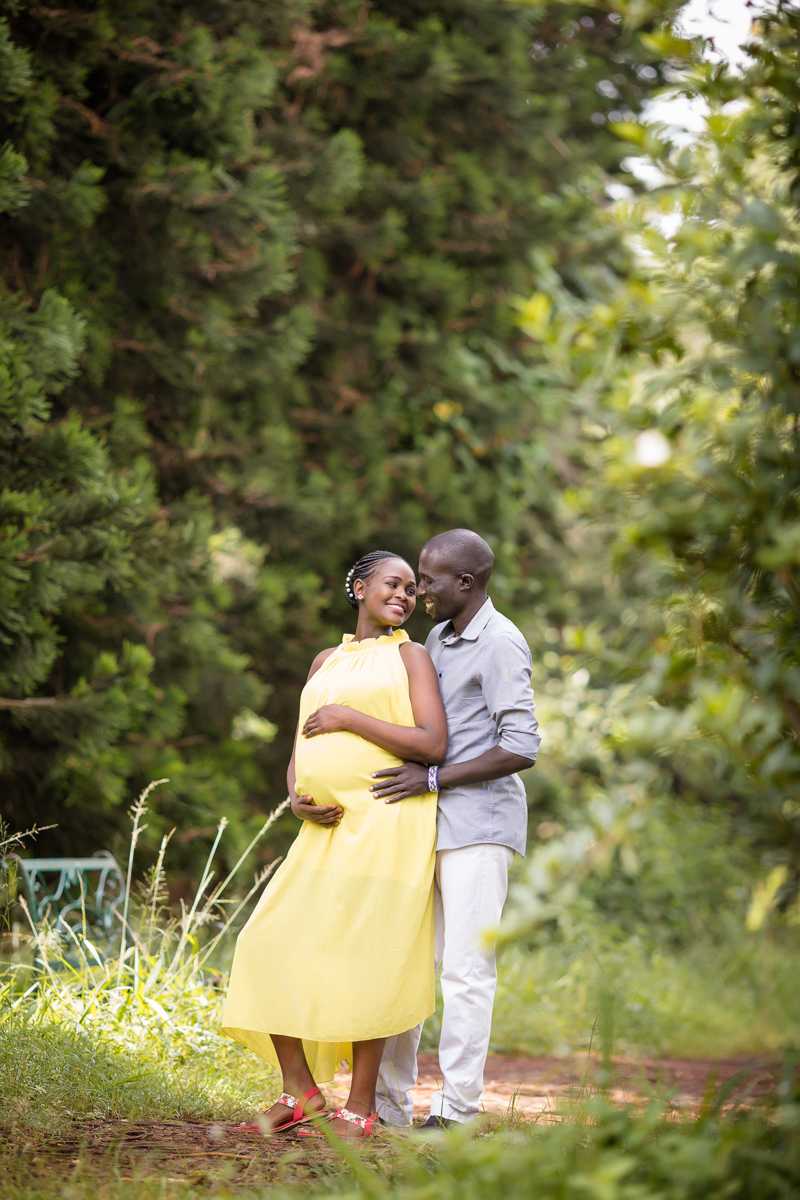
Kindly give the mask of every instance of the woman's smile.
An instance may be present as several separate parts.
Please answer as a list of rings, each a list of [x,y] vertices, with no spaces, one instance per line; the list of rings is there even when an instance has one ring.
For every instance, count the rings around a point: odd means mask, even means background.
[[[348,596],[349,602],[355,601],[359,607],[359,618],[356,633],[356,640],[382,636],[402,626],[414,610],[416,603],[416,581],[414,573],[405,560],[388,555],[366,578],[355,577],[352,582],[352,597]]]

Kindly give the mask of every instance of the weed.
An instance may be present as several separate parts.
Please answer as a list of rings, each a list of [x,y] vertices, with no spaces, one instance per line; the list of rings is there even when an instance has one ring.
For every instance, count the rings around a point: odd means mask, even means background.
[[[52,929],[31,927],[30,940],[35,960],[10,964],[0,985],[0,1102],[4,1122],[32,1134],[64,1128],[79,1115],[109,1118],[140,1117],[230,1116],[253,1107],[274,1075],[219,1032],[225,976],[215,961],[226,953],[238,919],[275,866],[259,873],[244,896],[229,900],[228,889],[251,850],[277,820],[288,801],[274,811],[225,879],[213,887],[213,858],[226,824],[222,820],[192,905],[175,920],[159,909],[165,853],[169,838],[165,837],[145,894],[137,899],[132,885],[136,844],[142,831],[151,784],[131,809],[133,824],[119,947],[110,955],[92,941],[84,924],[82,933],[68,927],[56,938]]]

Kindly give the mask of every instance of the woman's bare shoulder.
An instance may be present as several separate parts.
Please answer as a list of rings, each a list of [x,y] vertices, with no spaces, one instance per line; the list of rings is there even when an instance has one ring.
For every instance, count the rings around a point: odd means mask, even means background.
[[[316,656],[311,665],[307,678],[307,681],[314,675],[337,648],[334,646],[323,650]]]
[[[419,665],[422,670],[424,668],[423,664],[431,664],[430,654],[422,644],[410,641],[403,642],[399,649],[405,665],[413,667]]]

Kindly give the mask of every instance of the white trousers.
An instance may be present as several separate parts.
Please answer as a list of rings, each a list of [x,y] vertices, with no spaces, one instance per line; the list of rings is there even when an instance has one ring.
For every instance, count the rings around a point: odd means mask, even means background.
[[[508,888],[508,874],[515,852],[499,844],[483,843],[462,848],[437,852],[435,874],[435,947],[436,967],[442,966],[441,982],[443,1007],[439,1057],[444,1087],[432,1096],[431,1114],[466,1123],[478,1114],[486,1056],[488,1052],[497,975],[494,949],[481,943],[481,933],[499,924]],[[411,1125],[414,1104],[408,1092],[417,1082],[417,1052],[423,1024],[387,1039],[377,1083],[377,1110],[384,1120],[394,1125]]]

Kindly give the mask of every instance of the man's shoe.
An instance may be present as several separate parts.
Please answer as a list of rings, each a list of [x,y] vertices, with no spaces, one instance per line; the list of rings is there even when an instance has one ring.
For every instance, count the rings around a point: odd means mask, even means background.
[[[440,1131],[454,1126],[458,1124],[455,1120],[439,1116],[431,1115],[423,1124],[422,1126],[418,1127],[418,1132],[429,1130],[433,1130]]]

